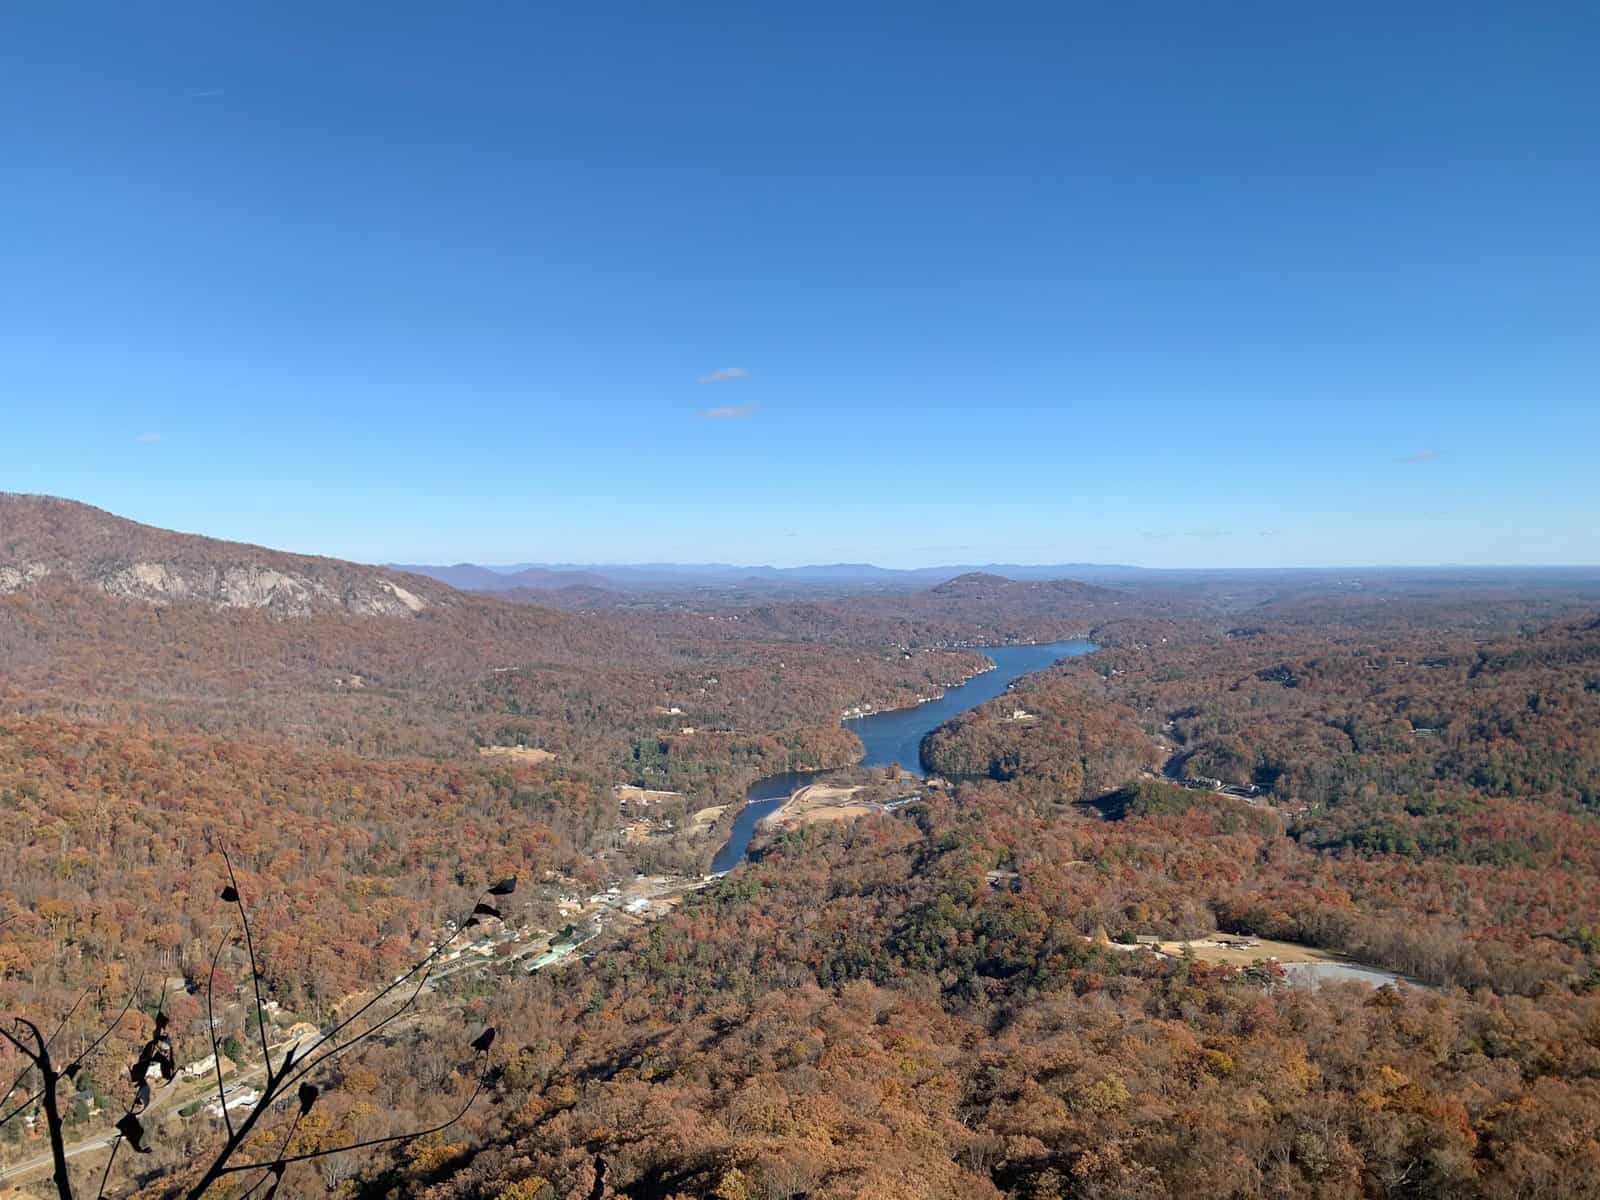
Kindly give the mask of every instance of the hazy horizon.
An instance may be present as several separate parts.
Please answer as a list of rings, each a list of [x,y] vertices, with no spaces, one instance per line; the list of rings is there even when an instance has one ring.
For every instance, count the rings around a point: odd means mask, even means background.
[[[493,563],[463,559],[431,562],[395,559],[382,561],[384,566],[438,568],[475,567],[505,575],[531,569],[570,571],[613,569],[694,569],[740,571],[854,568],[912,573],[953,569],[980,570],[1007,567],[1034,569],[1077,568],[1139,572],[1238,572],[1366,570],[1377,571],[1501,571],[1600,570],[1600,563],[1566,562],[1525,563],[1483,562],[1387,563],[1363,562],[1292,565],[1269,563],[1228,567],[1216,566],[1159,567],[1136,563],[1081,561],[1074,562],[1043,560],[1032,562],[995,559],[925,562],[894,566],[872,561],[761,561],[757,562],[695,561],[600,561],[583,562],[527,561]]]
[[[1600,570],[1600,561],[1444,561],[1393,562],[1371,561],[1325,562],[1261,561],[1229,564],[1209,562],[1171,564],[1103,559],[1011,556],[983,553],[975,546],[945,548],[972,552],[964,556],[909,558],[899,556],[812,558],[772,555],[742,560],[731,558],[636,558],[548,559],[510,556],[502,559],[476,558],[447,551],[435,554],[365,555],[312,539],[312,544],[286,542],[247,533],[224,532],[217,524],[200,519],[192,523],[167,525],[79,497],[42,492],[13,492],[86,505],[153,527],[295,554],[312,554],[347,561],[403,568],[445,569],[469,566],[504,574],[529,569],[576,571],[610,569],[718,569],[730,572],[769,570],[789,571],[849,567],[909,573],[1011,567],[1037,570],[1063,568],[1142,572],[1315,571],[1361,570],[1376,571],[1483,571]]]

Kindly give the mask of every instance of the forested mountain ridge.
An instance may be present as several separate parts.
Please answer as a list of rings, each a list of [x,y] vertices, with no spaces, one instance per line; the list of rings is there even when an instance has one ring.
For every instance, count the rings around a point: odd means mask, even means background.
[[[1069,579],[1035,580],[1020,580],[989,572],[976,571],[962,574],[928,589],[928,595],[936,597],[960,597],[970,599],[996,599],[1018,593],[1061,596],[1070,595],[1075,599],[1101,602],[1115,599],[1120,594],[1114,590]]]
[[[219,608],[263,609],[280,616],[297,617],[340,611],[369,616],[411,616],[430,607],[456,603],[453,590],[429,579],[392,570],[168,531],[128,520],[78,502],[45,496],[0,493],[0,594],[29,588],[45,578],[63,576],[99,589],[108,595],[158,604],[197,603]]]
[[[1078,713],[1123,715],[1124,744],[1136,737],[1157,752],[1169,775],[1257,787],[1271,800],[1333,809],[1377,796],[1428,796],[1451,788],[1600,810],[1600,622],[1584,616],[1524,632],[1483,638],[1381,625],[1364,632],[1272,624],[1215,638],[1187,638],[1156,644],[1134,640],[1109,648],[1090,662],[1069,662],[1021,682],[1011,696],[965,714],[939,731],[934,749],[937,766],[961,774],[1000,774],[1004,763],[1033,762],[1035,773],[1082,761],[1076,734],[1091,725]],[[1018,705],[1036,718],[1022,723],[1005,719]]]
[[[861,597],[853,602],[771,603],[707,616],[680,607],[571,612],[454,591],[444,585],[356,564],[284,553],[149,528],[74,502],[8,495],[0,499],[0,688],[17,691],[25,709],[45,711],[59,705],[106,721],[127,718],[217,732],[254,730],[363,753],[463,753],[506,738],[595,764],[613,762],[643,737],[663,734],[686,760],[704,756],[706,735],[761,738],[778,731],[792,744],[854,744],[836,723],[843,709],[911,704],[982,667],[970,644],[1086,634],[1100,621],[1139,610],[1131,597],[1071,585],[1019,585],[1004,604],[922,593]],[[668,721],[674,708],[692,719]],[[370,619],[372,611],[405,619]]]

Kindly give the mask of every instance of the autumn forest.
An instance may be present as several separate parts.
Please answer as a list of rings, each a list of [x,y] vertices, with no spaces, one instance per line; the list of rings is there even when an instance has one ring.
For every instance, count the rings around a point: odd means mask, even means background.
[[[1586,576],[1375,576],[1358,589],[1312,575],[1165,579],[1116,586],[964,576],[929,588],[748,597],[479,595],[414,575],[156,531],[68,501],[0,495],[0,1007],[13,1034],[1,1051],[0,1196],[58,1196],[23,1017],[74,1070],[58,1082],[74,1195],[360,1198],[718,1200],[1153,1200],[1162,1197],[1600,1197],[1600,584]],[[1097,643],[935,729],[921,748],[926,778],[856,767],[862,746],[840,715],[915,704],[985,669],[984,645],[1072,638]],[[747,861],[720,877],[707,873],[753,782],[790,771],[821,771],[892,804],[757,828]],[[263,1110],[251,1142],[264,1174],[202,1175],[211,1151],[274,1078],[273,1058],[396,1000],[418,980],[405,1009]],[[1374,981],[1299,973],[1329,963],[1376,973]]]

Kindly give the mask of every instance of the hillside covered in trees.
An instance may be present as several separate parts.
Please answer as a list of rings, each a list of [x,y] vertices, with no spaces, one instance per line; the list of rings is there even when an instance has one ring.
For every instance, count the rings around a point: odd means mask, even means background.
[[[438,982],[420,1017],[341,1063],[297,1145],[333,1145],[435,1124],[471,1091],[449,1030],[498,1027],[486,1095],[448,1132],[288,1173],[278,1195],[739,1200],[1228,1196],[1566,1197],[1595,1194],[1600,1149],[1600,621],[1580,590],[1485,583],[1354,592],[1297,583],[1112,589],[964,577],[931,589],[801,601],[556,610],[424,584],[428,605],[400,612],[223,603],[210,594],[147,596],[102,586],[104,549],[70,522],[52,535],[52,563],[0,598],[0,1002],[81,1046],[133,994],[135,1011],[83,1070],[72,1128],[84,1131],[162,1011],[184,1063],[208,1052],[207,975],[229,855],[250,898],[264,987],[284,1018],[321,1028],[432,945],[490,879],[521,877],[477,968]],[[855,762],[861,747],[838,722],[844,708],[912,703],[983,666],[979,642],[1091,635],[1103,648],[1039,673],[937,731],[923,747],[937,784],[897,811],[765,832],[748,864],[709,884],[699,878],[736,803],[760,775]],[[1403,976],[1396,986],[1302,986],[1273,963],[1137,950],[1136,940],[1202,939],[1216,933],[1291,941]],[[572,909],[646,871],[691,881],[650,916],[568,933],[582,949],[530,975],[514,938],[576,922]],[[207,1117],[173,1110],[151,1117],[152,1153],[113,1171],[107,1195],[165,1197],[183,1175]],[[240,950],[229,942],[220,959],[218,1029],[243,1063],[250,1038]],[[137,554],[198,565],[212,546],[152,533]],[[18,1119],[0,1127],[0,1165],[36,1155],[40,1135]],[[623,802],[630,788],[671,815],[644,841]],[[46,561],[39,531],[0,546]]]
[[[506,998],[505,1022],[543,1031],[513,1061],[536,1085],[517,1113],[484,1124],[484,1141],[437,1184],[437,1195],[582,1194],[592,1153],[608,1154],[618,1194],[642,1196],[1477,1196],[1589,1196],[1600,1160],[1600,936],[1600,841],[1579,773],[1527,794],[1471,774],[1477,743],[1503,740],[1484,717],[1513,696],[1548,695],[1548,719],[1525,727],[1525,752],[1535,760],[1592,723],[1594,626],[1589,619],[1482,645],[1428,694],[1455,697],[1464,721],[1456,754],[1438,757],[1428,782],[1384,802],[1453,836],[1398,844],[1330,836],[1328,824],[1367,819],[1388,778],[1356,775],[1351,789],[1304,800],[1269,789],[1255,803],[1158,779],[1106,749],[1122,737],[1171,738],[1179,766],[1195,732],[1143,697],[1183,692],[1184,708],[1243,703],[1233,688],[1285,647],[1197,631],[1170,655],[1136,648],[1057,666],[960,725],[1000,722],[1036,744],[1009,757],[1000,778],[971,778],[904,814],[783,832],[750,867],[580,974]],[[1270,963],[1224,967],[1117,946],[1137,934],[1197,938],[1217,929],[1307,941],[1407,975],[1399,986],[1294,986]],[[1364,665],[1301,709],[1333,719],[1374,701]],[[1115,820],[1082,803],[1084,759],[1097,771],[1132,770]],[[1038,721],[1005,720],[1020,705]]]

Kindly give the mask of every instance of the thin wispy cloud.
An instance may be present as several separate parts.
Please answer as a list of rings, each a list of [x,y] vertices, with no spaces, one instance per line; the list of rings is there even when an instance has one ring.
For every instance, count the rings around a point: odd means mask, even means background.
[[[731,381],[748,378],[750,373],[745,369],[738,367],[726,367],[714,371],[699,378],[697,382],[701,384],[707,384]]]
[[[221,96],[225,94],[224,89],[210,89],[206,90],[192,90],[187,93],[190,98],[205,98]]]
[[[1436,461],[1438,457],[1437,451],[1429,449],[1401,457],[1398,461],[1408,464],[1418,464]]]
[[[155,444],[160,442],[164,439],[160,433],[152,432],[145,432],[136,436],[135,441],[141,444]]]
[[[712,420],[736,420],[747,419],[755,413],[755,405],[736,405],[715,407],[700,411],[700,416],[705,419]]]
[[[1199,529],[1184,531],[1157,531],[1153,530],[1145,531],[1143,535],[1146,539],[1155,540],[1163,540],[1175,538],[1186,538],[1207,539],[1232,537],[1232,531],[1225,529]]]

